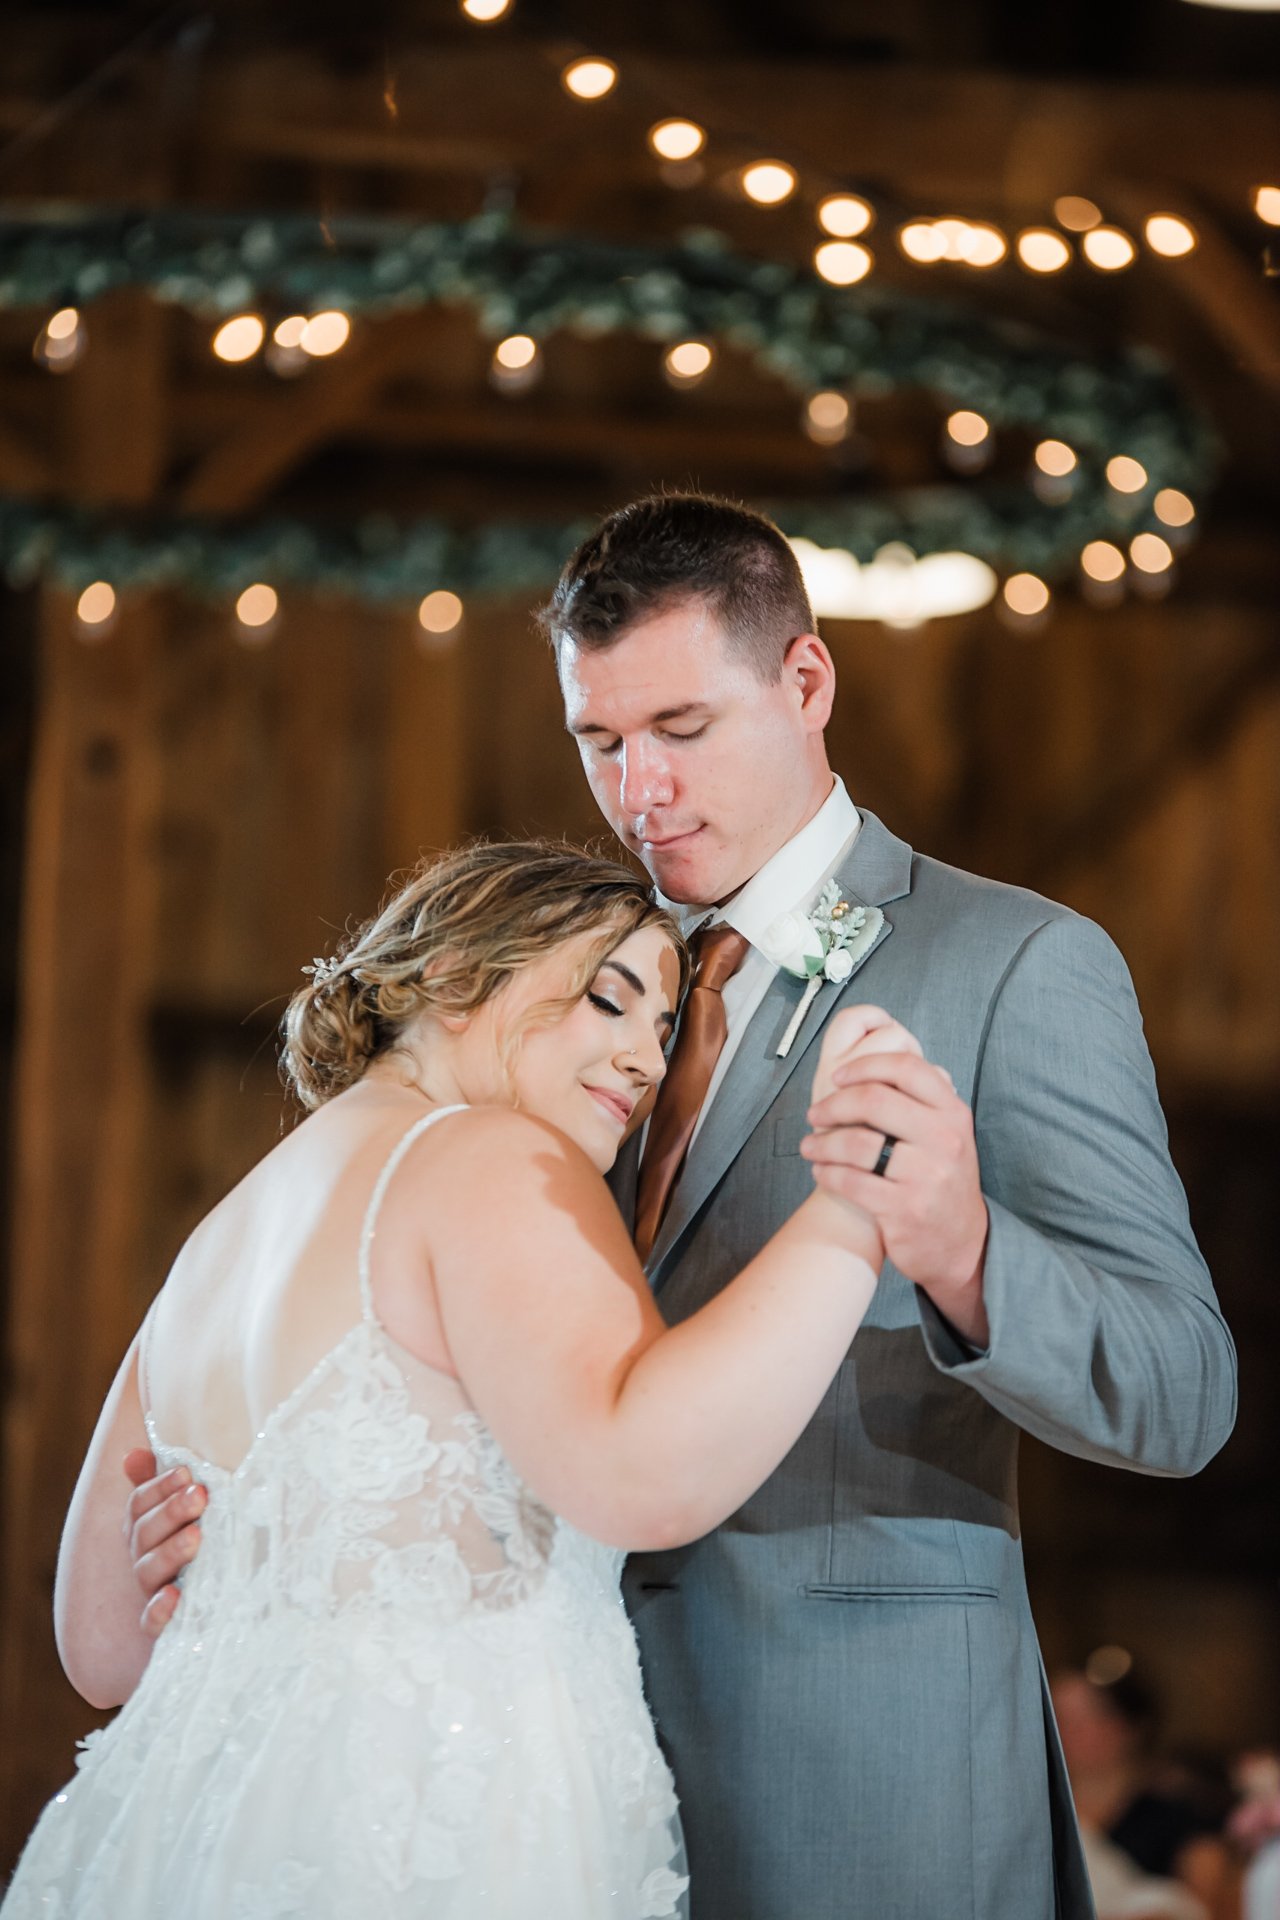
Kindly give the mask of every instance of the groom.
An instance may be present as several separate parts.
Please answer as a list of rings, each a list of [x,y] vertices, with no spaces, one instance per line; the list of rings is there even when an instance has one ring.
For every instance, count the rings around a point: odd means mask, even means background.
[[[1234,1422],[1234,1350],[1186,1219],[1128,973],[1105,934],[1064,907],[917,856],[833,779],[823,743],[835,682],[793,555],[775,526],[737,507],[698,495],[643,499],[609,517],[568,564],[542,620],[554,648],[568,722],[599,809],[689,924],[727,921],[743,958],[721,986],[723,1044],[693,1077],[697,1114],[674,1112],[691,1073],[673,1062],[644,1142],[626,1148],[613,1177],[666,1318],[679,1321],[715,1294],[801,1201],[815,1177],[876,1215],[889,1256],[869,1315],[813,1423],[769,1482],[725,1525],[692,1547],[631,1558],[625,1579],[651,1703],[678,1780],[699,1920],[1088,1920],[1091,1902],[1026,1594],[1015,1483],[1019,1429],[1078,1455],[1159,1475],[1193,1474],[1222,1446]],[[808,913],[830,879],[851,915],[867,912],[849,977],[822,985],[783,1054],[804,984],[776,965],[779,917]],[[835,1008],[871,1000],[919,1037],[926,1056],[869,1055],[816,1110],[806,1109],[820,1031]]]
[[[824,753],[835,678],[786,540],[763,518],[701,495],[646,498],[611,516],[570,561],[542,618],[553,645],[570,728],[601,811],[690,924],[728,923],[702,950],[700,1018],[687,1019],[646,1136],[625,1148],[613,1179],[667,1319],[688,1316],[741,1268],[819,1180],[876,1214],[889,1256],[872,1307],[819,1412],[784,1464],[733,1519],[694,1546],[629,1561],[626,1593],[641,1643],[648,1695],[678,1778],[698,1920],[1088,1920],[1093,1912],[1026,1594],[1015,1487],[1019,1429],[1079,1455],[1163,1476],[1195,1473],[1225,1441],[1234,1417],[1234,1352],[1186,1219],[1128,974],[1107,937],[1064,907],[920,857],[848,797]],[[926,1057],[876,1053],[846,1068],[846,1084],[809,1111],[818,1036],[834,1009],[874,1001],[920,1038]],[[806,987],[783,967],[782,916],[807,915],[829,880],[855,934],[849,977],[822,983],[787,1045]],[[157,1632],[172,1609],[174,1570],[191,1555],[160,1479],[135,1494],[149,1622]]]

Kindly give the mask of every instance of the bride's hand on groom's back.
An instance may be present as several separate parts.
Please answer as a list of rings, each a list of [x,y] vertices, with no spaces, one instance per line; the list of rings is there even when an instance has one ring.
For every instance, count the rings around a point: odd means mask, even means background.
[[[123,1529],[143,1604],[139,1623],[149,1636],[157,1638],[174,1614],[180,1597],[177,1579],[199,1550],[200,1538],[199,1519],[208,1499],[204,1488],[194,1483],[186,1467],[173,1468],[159,1475],[154,1453],[138,1447],[124,1457],[124,1472],[134,1488],[126,1504]]]

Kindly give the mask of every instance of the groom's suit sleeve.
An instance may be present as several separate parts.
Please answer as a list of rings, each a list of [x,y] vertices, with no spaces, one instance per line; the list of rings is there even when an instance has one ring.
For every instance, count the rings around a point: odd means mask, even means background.
[[[991,1216],[983,1284],[991,1336],[984,1352],[968,1350],[923,1294],[918,1294],[927,1347],[936,1366],[967,1382],[1001,1413],[1047,1443],[1081,1457],[1164,1475],[1194,1474],[1222,1447],[1235,1421],[1236,1353],[1190,1227],[1185,1196],[1167,1153],[1167,1135],[1133,986],[1123,961],[1107,935],[1087,920],[1065,913],[1035,928],[1014,954],[992,1001],[976,1068],[972,1100],[983,1189]]]

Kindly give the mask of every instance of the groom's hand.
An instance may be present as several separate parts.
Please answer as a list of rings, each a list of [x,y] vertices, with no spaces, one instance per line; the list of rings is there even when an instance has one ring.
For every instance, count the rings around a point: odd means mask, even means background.
[[[953,1328],[977,1348],[986,1348],[990,1334],[981,1284],[989,1217],[981,1189],[972,1115],[943,1069],[924,1060],[917,1051],[871,1051],[875,1042],[891,1036],[869,1031],[863,1043],[832,1067],[829,1090],[815,1083],[815,1100],[807,1116],[815,1131],[802,1142],[801,1151],[812,1164],[817,1184],[868,1211],[879,1225],[890,1261],[928,1295]],[[885,1171],[878,1176],[873,1170],[888,1138],[894,1142]]]
[[[125,1509],[124,1532],[134,1572],[144,1603],[140,1623],[145,1633],[156,1639],[171,1619],[180,1599],[177,1579],[199,1550],[200,1530],[197,1521],[207,1502],[207,1495],[183,1466],[158,1475],[155,1455],[145,1448],[134,1449],[124,1457],[124,1471],[134,1487]]]

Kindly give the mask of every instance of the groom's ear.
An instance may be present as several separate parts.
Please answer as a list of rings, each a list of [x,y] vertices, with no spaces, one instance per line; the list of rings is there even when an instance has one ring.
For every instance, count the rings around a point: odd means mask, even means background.
[[[792,639],[784,656],[782,676],[794,686],[799,697],[801,715],[807,731],[822,733],[829,722],[834,702],[836,675],[833,659],[821,637],[807,632]]]

